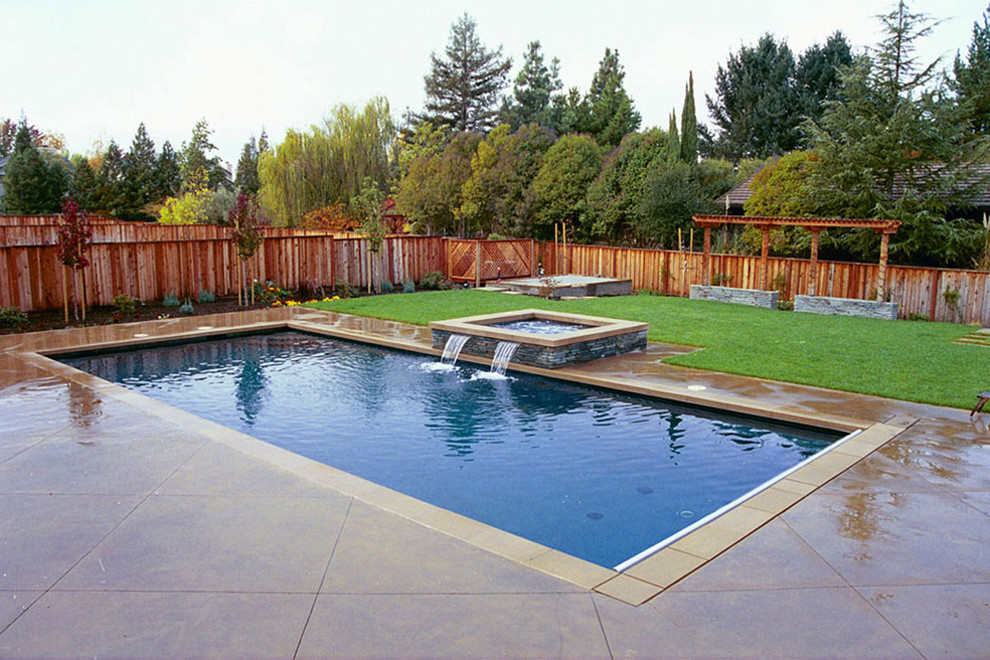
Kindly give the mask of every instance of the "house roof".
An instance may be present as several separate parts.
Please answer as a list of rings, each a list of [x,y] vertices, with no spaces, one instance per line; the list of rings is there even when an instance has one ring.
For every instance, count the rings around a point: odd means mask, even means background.
[[[990,184],[982,184],[990,180],[990,163],[979,163],[974,168],[971,176],[960,183],[960,187],[969,191],[966,201],[977,209],[990,209]],[[755,172],[743,182],[716,198],[716,202],[721,209],[741,211],[745,202],[752,194],[750,186],[754,178],[766,167],[776,161],[776,159]],[[905,190],[904,180],[900,179],[894,183],[893,192],[895,198],[899,198]]]

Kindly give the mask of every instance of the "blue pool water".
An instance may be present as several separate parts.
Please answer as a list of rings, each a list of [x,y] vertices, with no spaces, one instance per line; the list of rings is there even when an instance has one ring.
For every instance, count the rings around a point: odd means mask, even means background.
[[[627,396],[523,374],[501,379],[471,366],[443,369],[433,358],[291,331],[63,359],[70,365],[289,450],[442,507],[604,566],[613,567],[715,510],[828,445],[836,436],[674,406],[652,399]]]

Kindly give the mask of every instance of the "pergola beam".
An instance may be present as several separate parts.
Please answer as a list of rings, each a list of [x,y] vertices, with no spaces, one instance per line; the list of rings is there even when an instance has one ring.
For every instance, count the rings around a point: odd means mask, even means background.
[[[881,245],[876,298],[881,302],[885,300],[886,290],[887,264],[889,253],[889,237],[897,232],[902,223],[895,220],[869,219],[768,217],[698,215],[693,217],[695,224],[705,229],[703,262],[708,281],[711,281],[710,233],[713,228],[728,224],[743,225],[752,225],[762,231],[762,244],[760,268],[760,287],[766,291],[768,275],[769,231],[775,228],[791,226],[799,226],[812,233],[811,260],[808,287],[810,295],[816,295],[818,261],[819,233],[827,228],[861,228],[872,229],[881,235]]]

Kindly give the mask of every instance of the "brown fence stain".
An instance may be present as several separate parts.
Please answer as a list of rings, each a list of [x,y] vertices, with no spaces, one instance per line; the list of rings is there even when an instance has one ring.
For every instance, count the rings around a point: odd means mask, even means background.
[[[381,276],[399,286],[405,280],[419,281],[427,272],[441,271],[456,280],[486,282],[504,278],[532,276],[542,266],[546,274],[564,273],[630,279],[634,289],[650,289],[672,296],[689,296],[690,284],[705,284],[702,253],[570,244],[566,247],[526,240],[485,241],[397,235],[385,238],[379,257]],[[104,218],[93,223],[93,237],[86,274],[87,301],[108,306],[120,293],[144,300],[159,300],[167,294],[194,297],[203,289],[219,296],[236,295],[238,259],[227,228],[209,225],[181,226],[120,222]],[[282,228],[262,228],[264,240],[256,255],[248,260],[249,279],[271,280],[286,288],[332,286],[338,279],[363,288],[369,284],[368,242],[356,234]],[[0,216],[0,307],[14,306],[24,311],[55,309],[62,307],[61,267],[56,255],[57,218],[53,216]],[[990,272],[890,265],[887,276],[889,299],[898,303],[900,318],[919,317],[935,320],[990,325]],[[876,293],[878,264],[820,261],[816,283],[817,295],[870,300]],[[760,256],[713,254],[711,272],[720,285],[756,289],[760,278]],[[808,292],[810,259],[770,258],[768,262],[768,286],[779,290],[782,301]],[[481,270],[476,269],[480,251]]]

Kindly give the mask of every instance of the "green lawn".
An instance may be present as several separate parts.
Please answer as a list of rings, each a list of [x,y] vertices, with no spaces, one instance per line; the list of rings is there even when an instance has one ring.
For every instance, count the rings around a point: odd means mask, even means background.
[[[526,296],[509,296],[475,289],[376,296],[314,304],[323,309],[424,325],[430,321],[532,307],[649,322],[649,340],[703,347],[707,349],[666,360],[672,364],[963,408],[971,408],[977,392],[990,388],[990,348],[957,344],[952,341],[974,327],[942,323],[879,320],[773,311],[722,303],[642,295],[569,301],[552,301]]]

